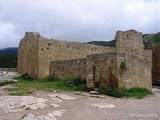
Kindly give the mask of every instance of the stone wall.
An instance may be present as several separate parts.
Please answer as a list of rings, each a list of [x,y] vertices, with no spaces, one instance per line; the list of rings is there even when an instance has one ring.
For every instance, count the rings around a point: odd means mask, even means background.
[[[39,33],[35,33],[31,32],[33,33],[26,32],[25,35],[25,36],[21,41],[19,45],[18,52],[18,72],[21,74],[27,73],[31,76],[35,78],[38,78],[39,60],[39,55],[38,57],[39,49],[39,35],[40,37]]]
[[[125,53],[109,52],[111,53],[105,53],[90,55],[83,59],[77,59],[61,61],[55,61],[50,63],[50,68],[51,72],[50,74],[60,78],[62,78],[68,75],[71,76],[79,77],[84,78],[87,80],[87,87],[92,88],[98,87],[109,88],[115,87],[118,88],[126,88],[139,87],[146,88],[150,90],[151,90],[151,66],[152,62],[137,56],[137,55]]]
[[[86,59],[84,58],[82,59],[76,59],[70,60],[58,61],[54,61],[50,63],[50,75],[53,76],[60,78],[62,78],[66,76],[81,77],[79,78],[85,79],[86,77]]]
[[[77,59],[61,61],[54,61],[50,63],[50,75],[53,75],[59,78],[62,78],[69,75],[70,76],[79,77],[87,80],[87,87],[93,88],[96,87],[118,87],[118,75],[116,59],[116,53],[114,52],[112,53],[106,53],[91,55],[89,55],[85,58],[81,59]]]
[[[143,87],[148,89],[151,90],[151,84],[152,76],[151,72],[152,68],[152,51],[144,49],[142,34],[141,32],[138,32],[134,30],[130,30],[128,31],[117,31],[116,37],[116,46],[118,54],[117,55],[118,64],[119,72],[119,87],[124,87],[128,88],[135,87]]]
[[[102,87],[106,88],[111,87],[123,87],[127,88],[138,87],[146,88],[150,90],[151,90],[151,81],[152,77],[151,73],[152,67],[152,51],[147,50],[143,49],[143,46],[142,33],[138,32],[134,30],[130,30],[125,32],[122,31],[118,31],[115,38],[116,38],[116,50],[118,51],[111,50],[113,51],[108,51],[101,53],[97,53],[91,54],[86,56],[86,64],[84,58],[83,60],[85,64],[83,66],[83,70],[80,69],[78,62],[81,60],[70,60],[53,62],[51,68],[54,72],[57,77],[64,77],[65,73],[68,74],[75,76],[77,75],[82,77],[86,79],[87,81],[87,86],[92,88],[97,87]],[[57,70],[62,67],[64,68],[61,70]],[[53,76],[53,71],[52,74]]]
[[[111,51],[115,51],[115,48],[110,47],[106,47],[93,45],[83,44],[85,43],[70,42],[54,40],[49,40],[42,37],[40,38],[39,47],[40,47],[39,52],[39,77],[41,78],[45,77],[49,75],[49,65],[50,61],[58,61],[63,60],[76,59],[85,58],[87,54],[88,55],[93,54],[102,53],[106,51],[111,52]]]
[[[143,42],[142,33],[134,30],[131,30],[127,31],[117,31],[115,38],[116,40],[116,45],[117,51],[125,53],[129,52],[128,53],[138,54],[136,55],[142,56],[143,54],[144,47]]]
[[[87,86],[91,88],[98,87],[108,88],[111,87],[118,87],[118,74],[117,67],[116,52],[111,52],[113,53],[105,53],[92,55],[88,55],[87,57],[87,61],[86,74]]]
[[[87,55],[100,53],[107,52],[111,52],[116,51],[116,49],[112,47],[108,47],[93,45],[86,44],[82,43],[74,42],[61,41],[52,39],[48,39],[41,36],[40,35],[39,33],[32,33],[26,32],[25,36],[21,41],[19,46],[18,59],[18,72],[22,74],[24,73],[28,73],[30,75],[35,78],[43,78],[48,76],[49,74],[49,65],[51,61],[66,60],[72,59],[76,59],[85,58],[86,56]]]
[[[118,55],[117,53],[117,57],[119,72],[119,87],[130,88],[135,87],[139,87],[146,88],[150,90],[151,90],[152,84],[151,82],[152,78],[151,69],[152,71],[152,61],[148,61],[148,60],[144,58],[138,57],[135,55],[123,53],[119,53]]]

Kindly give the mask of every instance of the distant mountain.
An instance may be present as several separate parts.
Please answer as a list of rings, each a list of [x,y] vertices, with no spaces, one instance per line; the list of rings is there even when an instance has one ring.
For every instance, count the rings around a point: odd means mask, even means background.
[[[0,49],[0,54],[17,54],[18,52],[18,47],[10,47],[8,48]]]
[[[110,40],[112,41],[91,41],[86,43],[88,44],[97,45],[104,46],[115,47],[116,41],[114,40]]]
[[[143,34],[143,39],[145,47],[146,48],[151,47],[149,46],[154,46],[160,44],[160,31],[159,33],[151,34]],[[102,46],[115,47],[116,45],[116,41],[114,40],[110,40],[112,41],[91,41],[86,43],[89,44],[98,45]]]
[[[152,43],[150,42],[155,43],[160,43],[160,31],[159,33],[151,34],[144,34],[143,36],[144,42],[149,42]]]
[[[159,45],[160,45],[160,31],[159,33],[153,34],[145,34],[143,35],[143,39],[145,46],[147,49],[154,46]]]
[[[16,47],[9,47],[11,48],[0,49],[0,68],[16,68],[17,66],[17,58],[18,48]]]

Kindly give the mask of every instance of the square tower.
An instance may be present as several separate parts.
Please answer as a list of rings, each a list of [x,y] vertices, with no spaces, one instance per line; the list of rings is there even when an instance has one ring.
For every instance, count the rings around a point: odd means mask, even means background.
[[[129,53],[133,53],[138,55],[142,55],[143,53],[144,47],[143,42],[142,33],[135,30],[129,30],[127,31],[117,31],[115,38],[116,40],[116,47],[118,52]]]

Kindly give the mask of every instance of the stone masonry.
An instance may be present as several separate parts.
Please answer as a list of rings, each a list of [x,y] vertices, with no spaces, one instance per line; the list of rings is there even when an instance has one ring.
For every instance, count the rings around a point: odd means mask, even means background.
[[[116,87],[118,88],[123,87],[127,88],[138,87],[142,87],[151,90],[151,83],[152,75],[151,77],[152,59],[152,51],[147,50],[143,49],[142,33],[138,32],[134,30],[130,30],[126,31],[117,31],[115,38],[116,40],[116,47],[106,47],[102,46],[90,45],[82,43],[74,42],[69,42],[50,39],[44,38],[38,33],[26,32],[25,36],[21,41],[19,46],[18,55],[18,72],[22,74],[27,73],[34,78],[43,78],[48,76],[53,75],[57,77],[62,78],[68,75],[71,76],[80,77],[87,80],[87,86],[91,88],[100,87],[106,88],[111,87]]]

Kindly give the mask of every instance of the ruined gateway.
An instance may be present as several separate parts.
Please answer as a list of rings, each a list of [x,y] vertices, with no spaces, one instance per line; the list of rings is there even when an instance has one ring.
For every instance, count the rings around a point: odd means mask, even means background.
[[[86,79],[87,83],[87,87],[91,88],[98,87],[108,88],[109,87],[115,87],[119,88],[123,87],[127,88],[138,87],[146,88],[151,90],[151,81],[152,77],[151,73],[152,63],[152,51],[143,49],[144,47],[142,37],[142,33],[138,32],[134,30],[129,30],[127,31],[117,31],[115,38],[116,42],[116,47],[107,47],[87,44],[83,43],[62,41],[52,39],[48,39],[43,37],[38,33],[34,32],[26,32],[24,37],[21,41],[19,45],[18,56],[18,72],[21,74],[28,73],[31,77],[36,78],[43,78],[52,75],[61,78],[67,75],[72,76],[77,76]]]

